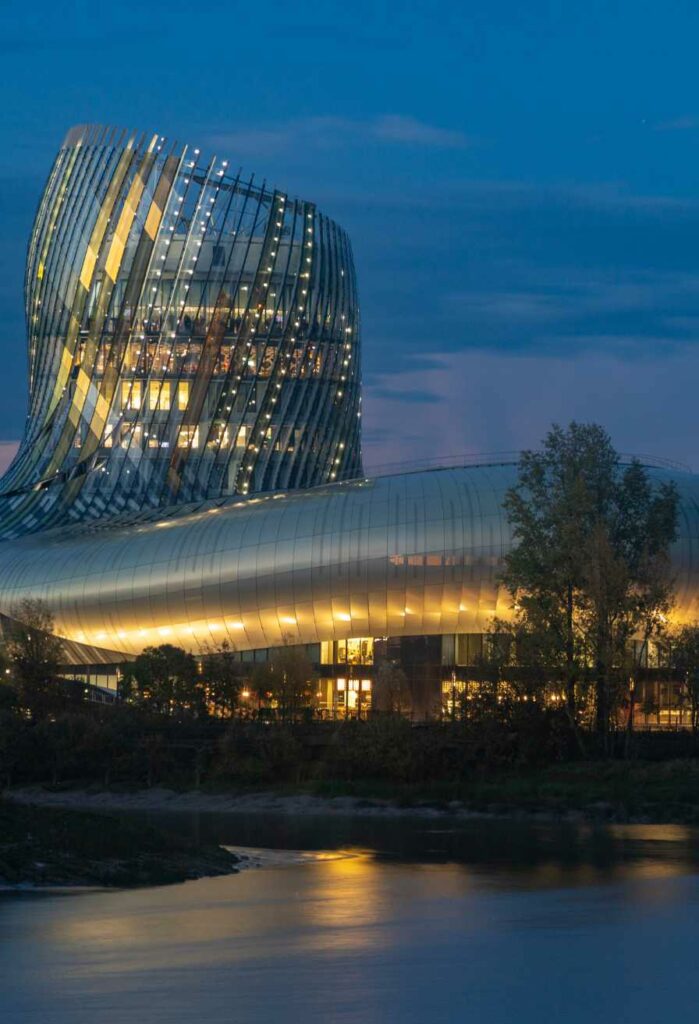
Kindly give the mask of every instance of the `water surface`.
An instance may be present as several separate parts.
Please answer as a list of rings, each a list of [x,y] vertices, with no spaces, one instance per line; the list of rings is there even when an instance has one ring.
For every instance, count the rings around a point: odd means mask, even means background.
[[[184,815],[169,823],[233,845],[262,848],[262,867],[227,877],[156,889],[62,895],[9,895],[0,900],[0,1021],[4,1024],[104,1024],[221,1022],[358,1024],[534,1021],[538,1024],[591,1022],[638,1023],[692,1020],[696,1012],[695,971],[699,921],[699,835],[679,826],[556,827],[484,822],[276,818]]]

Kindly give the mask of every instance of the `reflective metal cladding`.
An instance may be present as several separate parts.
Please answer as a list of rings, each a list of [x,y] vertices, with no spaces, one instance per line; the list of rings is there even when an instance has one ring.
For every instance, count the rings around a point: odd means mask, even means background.
[[[148,644],[171,642],[196,651],[227,638],[240,650],[368,636],[408,636],[487,632],[493,616],[508,617],[510,600],[497,583],[501,559],[512,543],[502,504],[506,490],[517,481],[517,465],[492,465],[426,471],[314,488],[301,492],[207,502],[194,506],[122,517],[38,533],[0,546],[0,611],[7,611],[20,599],[31,596],[49,602],[60,634],[78,642],[135,654]],[[678,621],[695,621],[699,616],[699,476],[650,468],[652,480],[675,479],[680,498],[679,534],[673,554]]]
[[[298,200],[234,171],[224,158],[204,158],[198,149],[102,127],[83,126],[70,130],[55,161],[37,213],[28,253],[25,290],[29,343],[30,397],[26,432],[18,454],[0,486],[0,537],[12,537],[62,522],[221,496],[311,486],[361,475],[359,327],[354,266],[348,236],[310,202]]]

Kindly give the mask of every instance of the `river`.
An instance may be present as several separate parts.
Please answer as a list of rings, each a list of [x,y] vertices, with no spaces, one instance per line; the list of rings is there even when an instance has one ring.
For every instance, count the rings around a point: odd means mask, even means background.
[[[143,890],[57,894],[7,893],[0,898],[0,1020],[4,1024],[278,1024],[440,1024],[448,1022],[567,1024],[651,1024],[692,1020],[696,1011],[696,953],[699,928],[699,832],[680,826],[559,826],[476,821],[289,818],[249,816],[180,815],[168,824],[244,849],[254,867],[231,876]]]

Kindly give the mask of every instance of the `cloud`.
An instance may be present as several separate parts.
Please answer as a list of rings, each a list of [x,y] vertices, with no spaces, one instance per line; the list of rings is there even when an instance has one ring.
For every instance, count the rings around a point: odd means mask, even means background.
[[[404,403],[419,404],[429,404],[441,401],[438,394],[433,394],[423,388],[417,388],[413,390],[404,389],[398,392],[390,387],[382,387],[376,386],[373,391],[374,398],[380,398],[389,400],[398,400]]]
[[[699,117],[691,115],[682,116],[666,121],[658,123],[652,126],[655,131],[669,131],[667,132],[694,130],[699,127]]]
[[[471,140],[462,132],[429,124],[409,116],[385,114],[362,120],[330,116],[316,116],[260,127],[245,127],[236,131],[213,133],[208,140],[209,144],[231,153],[259,157],[299,149],[333,149],[350,146],[356,147],[372,143],[430,148],[465,148]]]
[[[468,139],[462,132],[440,128],[419,121],[411,117],[384,115],[367,124],[369,134],[381,140],[398,143],[404,143],[431,147],[454,148],[462,148],[468,144]]]
[[[13,441],[7,442],[0,442],[0,474],[4,473],[10,464],[19,446],[19,442]]]
[[[568,335],[573,331],[581,347],[587,347],[595,339],[595,328],[600,332],[598,345],[615,345],[617,335],[619,347],[625,347],[629,317],[645,318],[643,349],[654,343],[685,343],[699,338],[699,274],[655,272],[620,268],[607,273],[571,267],[509,266],[508,273],[511,282],[519,280],[520,288],[463,291],[443,294],[444,313],[497,329],[507,327],[516,333],[523,332],[542,348],[550,348],[559,334]],[[549,327],[557,327],[559,332],[549,333]]]
[[[433,353],[441,367],[431,370],[409,370],[379,378],[376,384],[366,387],[363,408],[365,466],[368,471],[398,462],[464,455],[470,456],[508,452],[537,446],[553,422],[600,422],[610,433],[620,452],[670,458],[689,465],[696,464],[695,429],[695,383],[699,374],[699,349],[688,347],[670,357],[634,362],[603,351],[572,359],[480,351]],[[423,387],[440,400],[422,406],[416,423],[414,404],[401,398]]]

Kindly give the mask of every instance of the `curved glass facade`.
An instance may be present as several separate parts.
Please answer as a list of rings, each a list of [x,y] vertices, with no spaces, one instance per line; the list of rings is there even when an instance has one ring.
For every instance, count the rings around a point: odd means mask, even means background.
[[[516,482],[517,466],[503,465],[427,471],[339,484],[296,493],[210,502],[191,507],[54,530],[0,545],[0,611],[6,612],[25,596],[45,600],[55,615],[57,633],[78,642],[135,654],[146,645],[171,642],[195,651],[227,639],[240,651],[294,644],[373,638],[478,634],[487,631],[494,615],[508,617],[509,599],[497,582],[501,560],[512,542],[502,503],[506,490]],[[677,604],[672,616],[681,622],[699,619],[699,476],[649,469],[653,480],[675,479],[680,497],[678,539],[672,549]]]
[[[359,328],[354,268],[348,236],[313,205],[234,173],[225,159],[205,159],[197,149],[100,127],[86,126],[70,130],[59,152],[40,203],[28,251],[25,294],[29,341],[30,398],[26,433],[15,460],[0,484],[0,536],[12,537],[61,522],[228,495],[307,487],[361,475]]]

